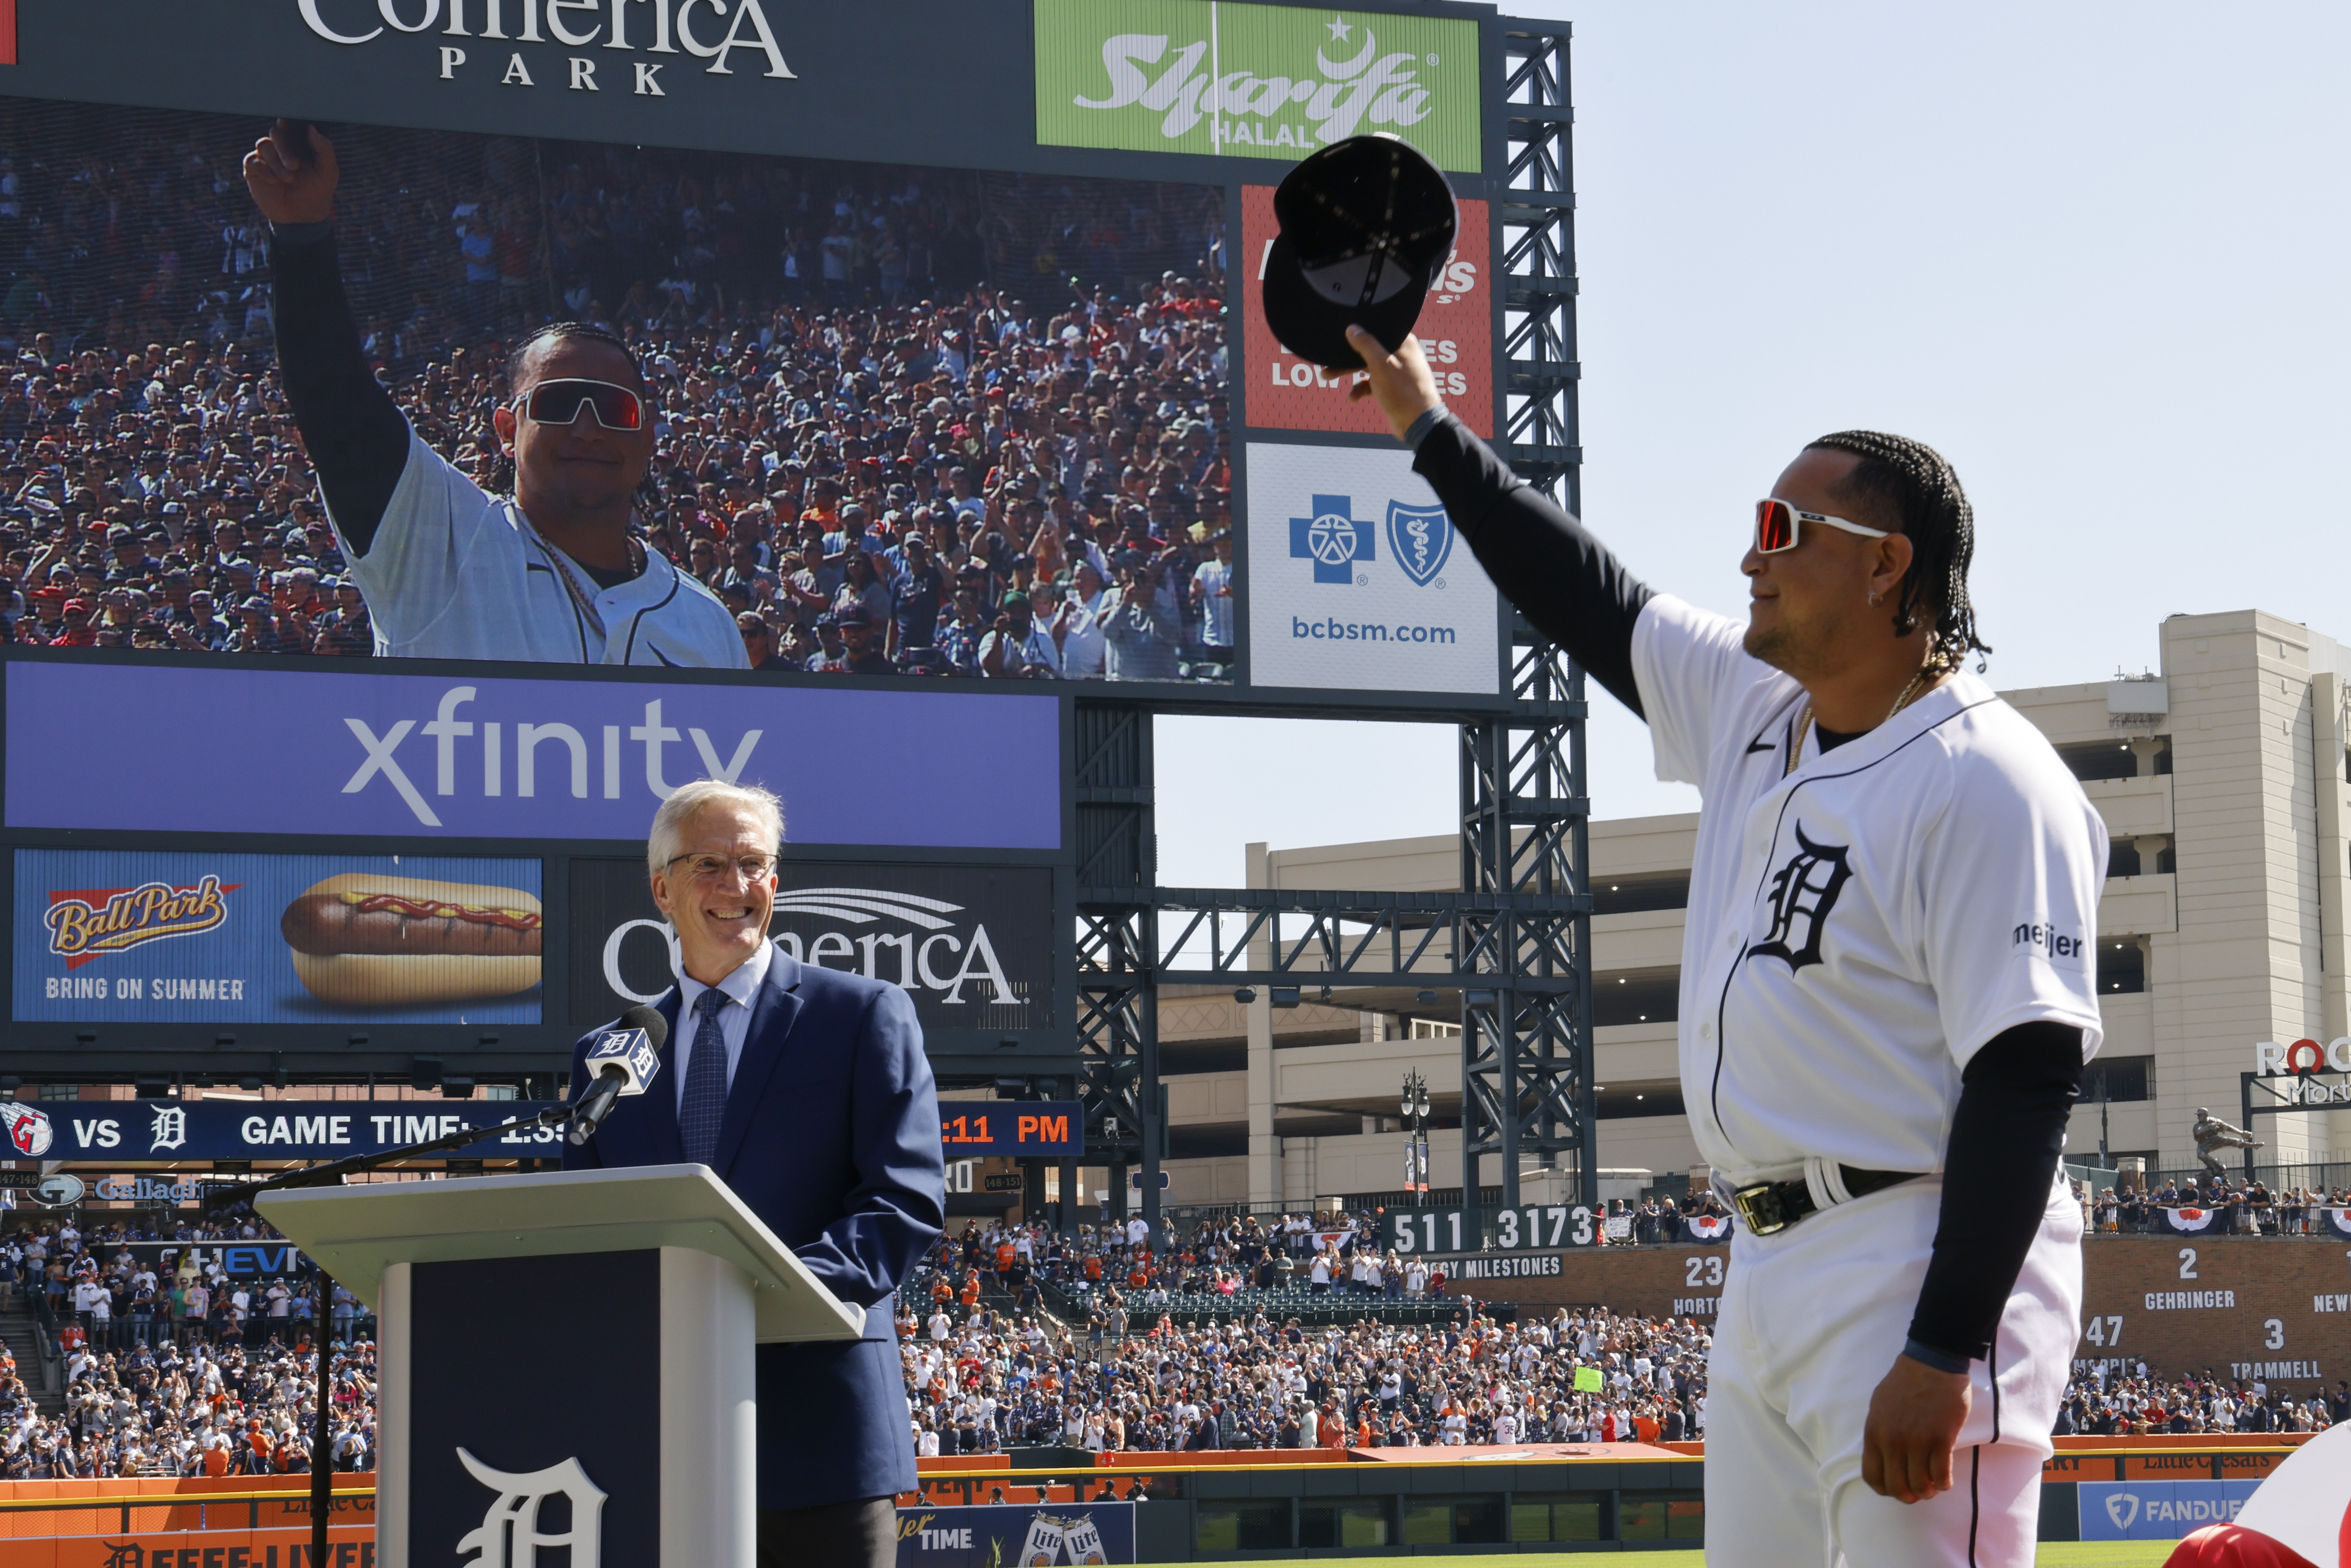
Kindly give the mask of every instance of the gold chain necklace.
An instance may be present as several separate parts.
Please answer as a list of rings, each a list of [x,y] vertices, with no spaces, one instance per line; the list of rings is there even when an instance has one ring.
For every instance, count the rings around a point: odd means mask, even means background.
[[[1922,666],[1902,691],[1879,724],[1888,722],[1923,693],[1935,676],[1931,666]],[[1792,774],[1797,765],[1802,746],[1813,726],[1813,715],[1812,704],[1808,701],[1801,714],[1783,768],[1783,778]]]

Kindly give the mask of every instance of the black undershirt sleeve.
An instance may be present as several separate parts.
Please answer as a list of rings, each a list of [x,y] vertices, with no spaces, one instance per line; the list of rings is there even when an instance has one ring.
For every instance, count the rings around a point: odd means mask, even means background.
[[[1542,633],[1560,645],[1606,690],[1637,715],[1643,714],[1632,664],[1632,634],[1641,610],[1655,595],[1571,515],[1518,478],[1486,444],[1448,414],[1437,418],[1416,445],[1414,468],[1427,481],[1496,586]]]
[[[1965,1068],[1946,1156],[1938,1230],[1908,1335],[1914,1346],[1957,1361],[1989,1356],[1999,1321],[2044,1216],[2059,1164],[2069,1113],[2078,1094],[2083,1070],[2079,1028],[2044,1019],[2014,1026],[1984,1043]]]
[[[355,555],[367,554],[410,455],[410,427],[404,416],[370,371],[340,277],[331,225],[322,224],[272,230],[273,321],[280,374],[291,412],[337,527]]]

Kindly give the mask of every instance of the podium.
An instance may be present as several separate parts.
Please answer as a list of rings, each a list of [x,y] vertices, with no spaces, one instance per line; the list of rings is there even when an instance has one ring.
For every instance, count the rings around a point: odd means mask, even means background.
[[[835,1298],[705,1166],[669,1166],[271,1191],[256,1199],[259,1213],[378,1313],[378,1552],[380,1568],[421,1568],[470,1559],[475,1568],[529,1568],[539,1546],[569,1546],[571,1568],[753,1568],[756,1533],[756,1343],[859,1339],[865,1312]]]

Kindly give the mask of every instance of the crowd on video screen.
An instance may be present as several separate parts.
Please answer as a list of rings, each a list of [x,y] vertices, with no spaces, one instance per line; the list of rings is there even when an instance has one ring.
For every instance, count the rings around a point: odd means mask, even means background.
[[[427,443],[494,495],[513,481],[491,427],[512,342],[550,319],[600,322],[625,337],[643,362],[659,418],[656,456],[636,508],[645,542],[715,590],[736,617],[753,668],[964,676],[1226,680],[1235,654],[1221,190],[505,139],[351,126],[332,128],[344,173],[335,216],[341,267],[371,364]],[[0,396],[0,619],[11,642],[47,646],[359,656],[375,647],[368,609],[330,526],[273,365],[269,235],[237,171],[260,126],[225,118],[0,99],[0,348],[14,360]]]

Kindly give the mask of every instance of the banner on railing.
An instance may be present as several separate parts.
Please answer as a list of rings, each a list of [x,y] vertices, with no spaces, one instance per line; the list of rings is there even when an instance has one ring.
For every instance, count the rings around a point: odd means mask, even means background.
[[[2335,1208],[2323,1209],[2326,1224],[2331,1232],[2339,1238],[2351,1239],[2351,1208]]]
[[[2180,1207],[2161,1209],[2171,1230],[2187,1234],[2206,1232],[2215,1224],[2221,1211],[2199,1207]]]
[[[1689,1241],[1700,1243],[1719,1242],[1729,1239],[1733,1229],[1731,1218],[1727,1215],[1687,1215],[1682,1218],[1685,1235]]]

